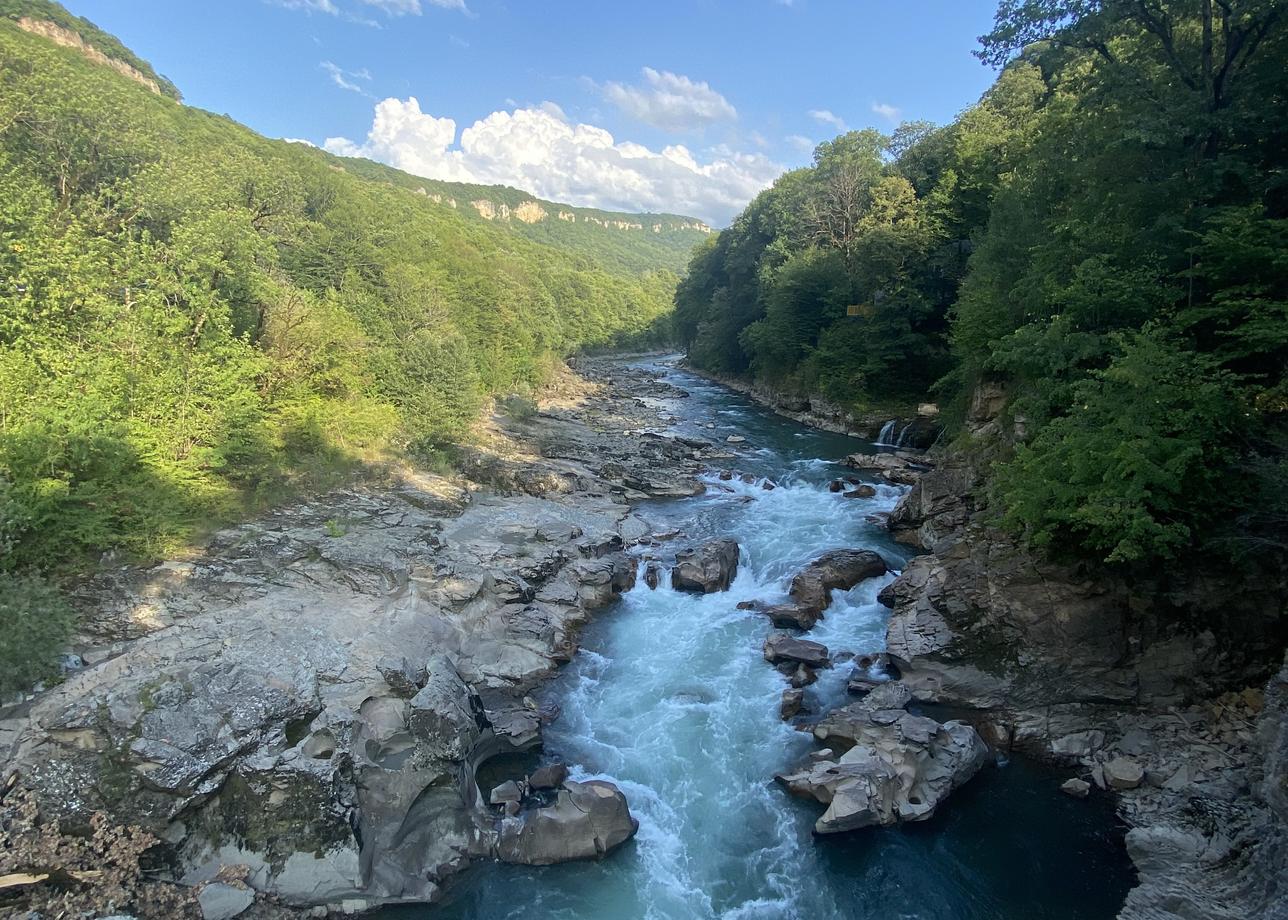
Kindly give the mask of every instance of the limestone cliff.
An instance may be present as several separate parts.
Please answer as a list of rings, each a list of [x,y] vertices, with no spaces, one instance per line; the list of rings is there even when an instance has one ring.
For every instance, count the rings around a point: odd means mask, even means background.
[[[144,86],[157,95],[164,95],[160,83],[124,61],[109,56],[89,43],[78,33],[55,23],[30,17],[23,17],[17,20],[17,26],[25,31],[43,36],[56,44],[74,49],[90,60],[114,70],[124,76]]]

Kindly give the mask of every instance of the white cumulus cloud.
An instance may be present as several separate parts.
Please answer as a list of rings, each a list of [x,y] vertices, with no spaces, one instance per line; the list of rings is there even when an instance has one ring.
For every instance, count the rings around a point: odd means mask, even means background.
[[[494,112],[463,129],[456,144],[456,121],[423,112],[416,97],[405,99],[389,98],[377,103],[372,128],[362,144],[343,137],[327,138],[324,148],[338,155],[367,157],[428,178],[515,186],[543,198],[575,205],[634,211],[665,211],[696,216],[722,226],[784,170],[764,155],[722,150],[701,159],[683,145],[669,145],[659,152],[630,141],[617,141],[608,131],[593,125],[572,122],[554,103]]]
[[[817,109],[807,112],[810,117],[822,124],[828,125],[843,133],[848,130],[847,126],[844,120],[829,110],[823,109]]]
[[[871,108],[874,113],[891,122],[897,121],[902,111],[897,107],[887,103],[873,102]]]
[[[683,131],[697,129],[719,121],[731,121],[737,118],[736,110],[723,95],[711,88],[707,82],[693,80],[686,76],[646,67],[642,70],[645,85],[629,86],[616,82],[608,82],[602,90],[605,97],[630,117],[668,131]]]

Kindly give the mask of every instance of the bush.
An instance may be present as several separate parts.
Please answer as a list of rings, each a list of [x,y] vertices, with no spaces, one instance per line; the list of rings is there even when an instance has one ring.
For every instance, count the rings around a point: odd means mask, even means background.
[[[994,470],[994,491],[1008,523],[1039,547],[1116,562],[1133,562],[1172,558],[1193,547],[1239,498],[1238,480],[1230,475],[1232,456],[1232,423],[1242,415],[1232,380],[1209,359],[1179,347],[1153,330],[1116,338],[1122,350],[1107,369],[1074,386],[1071,411],[1047,424],[1029,444],[1020,446],[1014,459]]]
[[[0,697],[6,697],[56,673],[56,657],[61,652],[74,624],[73,612],[58,590],[41,578],[31,575],[16,575],[0,573]]]
[[[500,409],[510,418],[517,422],[527,422],[536,416],[539,409],[533,400],[518,394],[511,394],[498,401]]]

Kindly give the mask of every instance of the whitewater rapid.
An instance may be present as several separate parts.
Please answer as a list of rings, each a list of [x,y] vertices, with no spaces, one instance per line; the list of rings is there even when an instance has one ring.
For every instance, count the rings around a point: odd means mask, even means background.
[[[650,556],[666,567],[677,549],[719,536],[740,543],[740,566],[729,591],[704,596],[674,592],[666,576],[654,591],[642,580],[613,607],[601,612],[582,636],[582,650],[542,694],[543,701],[561,707],[561,716],[547,728],[542,760],[564,760],[576,778],[607,778],[622,788],[640,825],[637,837],[602,861],[533,869],[493,865],[457,887],[448,906],[413,911],[416,920],[789,920],[793,918],[927,918],[953,920],[1108,917],[1095,902],[1064,895],[1063,885],[1086,886],[1066,865],[1051,863],[1046,854],[1091,847],[1086,869],[1096,870],[1100,840],[1085,808],[1021,765],[987,771],[956,795],[945,815],[919,826],[816,839],[810,833],[822,806],[790,798],[772,779],[813,749],[810,735],[779,719],[779,704],[787,679],[763,660],[762,643],[773,628],[764,615],[736,608],[740,600],[783,601],[790,579],[804,564],[829,549],[868,548],[881,553],[896,573],[906,562],[908,549],[893,542],[878,522],[907,489],[864,476],[877,490],[871,499],[849,498],[828,489],[830,480],[855,473],[837,463],[845,454],[874,447],[844,436],[813,431],[763,411],[722,387],[659,364],[668,382],[686,389],[690,398],[658,400],[674,421],[668,433],[723,442],[732,434],[746,438],[723,465],[755,481],[722,480],[713,468],[704,494],[691,499],[647,502],[636,511],[659,534],[678,529],[680,537],[636,548],[641,569]],[[808,638],[827,644],[834,658],[882,650],[888,612],[875,598],[894,573],[833,594],[833,602]],[[845,702],[850,662],[838,662],[806,690],[804,720]],[[1009,827],[1030,825],[1030,810],[1041,820],[1032,836],[1017,840]]]

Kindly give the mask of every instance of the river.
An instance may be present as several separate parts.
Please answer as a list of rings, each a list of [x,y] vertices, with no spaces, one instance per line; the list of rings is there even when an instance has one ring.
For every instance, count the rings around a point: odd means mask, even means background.
[[[829,548],[872,548],[899,568],[910,553],[866,518],[893,507],[904,489],[879,483],[873,499],[846,499],[827,490],[827,482],[846,471],[834,462],[855,450],[877,450],[848,437],[812,430],[771,414],[736,393],[657,361],[667,380],[692,395],[660,403],[675,419],[672,432],[722,441],[731,434],[747,438],[731,467],[775,481],[777,489],[711,477],[707,494],[686,500],[646,503],[637,510],[658,532],[680,528],[684,542],[733,536],[743,548],[740,568],[730,591],[699,597],[639,584],[585,630],[579,655],[542,694],[563,709],[547,733],[544,753],[524,764],[493,764],[492,774],[559,758],[573,766],[574,778],[604,777],[620,785],[641,825],[636,839],[602,861],[531,870],[490,864],[475,868],[454,886],[447,905],[387,912],[405,920],[546,920],[862,918],[925,918],[929,920],[1095,920],[1114,916],[1133,880],[1110,805],[1102,796],[1079,802],[1058,792],[1060,776],[1018,760],[987,767],[926,823],[817,839],[810,831],[823,806],[793,799],[772,781],[774,773],[793,765],[812,747],[810,737],[777,717],[785,679],[763,660],[761,647],[770,625],[762,615],[735,609],[739,600],[780,600],[794,571]],[[839,594],[810,636],[836,653],[880,650],[888,613],[874,598],[890,575]],[[806,704],[814,714],[845,702],[848,664],[840,664],[806,691]]]

